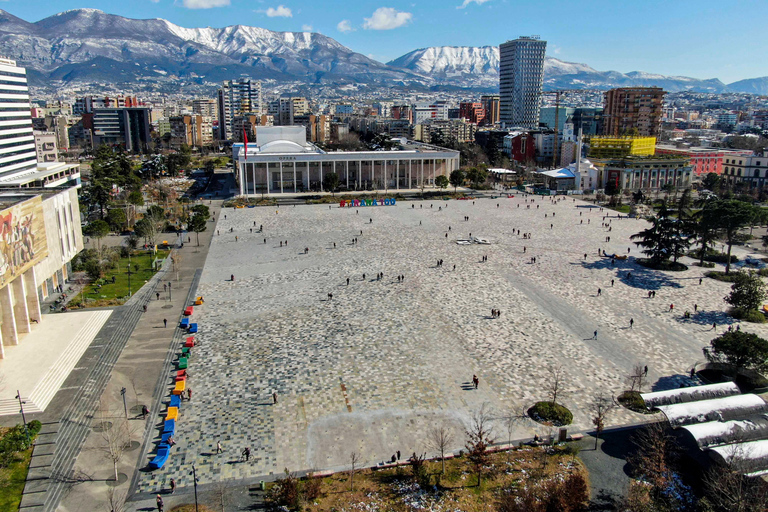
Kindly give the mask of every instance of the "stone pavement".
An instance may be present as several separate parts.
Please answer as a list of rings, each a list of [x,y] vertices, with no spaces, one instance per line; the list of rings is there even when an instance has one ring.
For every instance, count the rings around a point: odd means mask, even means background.
[[[137,490],[148,494],[165,489],[173,476],[180,488],[191,485],[190,464],[196,464],[201,485],[281,473],[285,469],[337,468],[347,465],[351,450],[359,452],[367,465],[387,459],[395,452],[427,451],[427,431],[435,425],[448,425],[456,431],[456,449],[463,446],[462,426],[472,412],[487,403],[498,416],[518,412],[547,397],[548,367],[562,364],[566,374],[560,400],[575,413],[571,430],[591,429],[589,405],[595,392],[620,393],[633,364],[648,365],[652,389],[674,388],[685,382],[691,365],[703,359],[701,349],[712,338],[711,323],[726,324],[723,299],[730,285],[707,279],[699,286],[700,267],[681,273],[652,272],[633,263],[639,251],[628,237],[646,227],[646,221],[623,218],[568,198],[553,204],[549,198],[516,197],[470,201],[399,202],[396,206],[339,209],[337,205],[222,210],[199,288],[206,305],[195,312],[201,330],[189,369],[193,400],[182,405],[173,455],[163,470],[141,474]],[[499,440],[549,434],[549,428],[523,420],[508,433],[500,421],[495,430]],[[611,426],[641,421],[646,417],[621,409],[608,419]],[[457,245],[455,240],[471,235],[490,239],[491,245]],[[625,255],[630,248],[630,260],[615,262],[598,256],[598,249]],[[250,446],[253,456],[247,465],[238,460],[243,447]],[[743,325],[743,329],[768,335],[768,326]],[[682,318],[686,309],[693,313],[695,303],[699,309],[689,321]],[[491,308],[501,309],[501,318],[491,318]],[[471,387],[472,375],[479,376],[479,389]],[[215,454],[216,441],[220,441],[225,453]],[[656,299],[648,299],[648,290],[657,291]],[[525,240],[517,229],[533,234]]]

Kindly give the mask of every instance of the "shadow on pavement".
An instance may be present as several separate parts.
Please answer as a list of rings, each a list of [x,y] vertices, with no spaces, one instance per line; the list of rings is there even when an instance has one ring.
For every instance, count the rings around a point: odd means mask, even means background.
[[[589,262],[579,262],[585,269],[615,269],[617,278],[626,285],[634,288],[646,290],[659,290],[663,287],[681,288],[683,287],[676,278],[671,278],[661,271],[645,268],[635,263],[635,258],[631,257],[627,260],[615,260],[614,265],[611,265],[611,258],[603,257],[597,260]]]
[[[686,387],[690,387],[696,383],[691,379],[690,375],[676,374],[674,375],[664,376],[660,378],[654,383],[652,385],[651,389],[653,392],[660,391],[664,391]]]

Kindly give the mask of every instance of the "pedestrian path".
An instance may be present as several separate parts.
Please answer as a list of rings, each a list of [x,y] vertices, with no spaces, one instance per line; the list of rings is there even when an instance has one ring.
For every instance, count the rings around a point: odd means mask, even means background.
[[[142,309],[136,305],[150,299],[169,264],[167,261],[164,269],[159,272],[136,294],[136,302],[116,308],[101,328],[92,345],[98,352],[84,385],[78,389],[58,423],[52,452],[48,443],[33,451],[33,463],[36,457],[44,457],[51,462],[29,472],[20,510],[26,512],[52,512],[56,510],[63,495],[77,480],[77,476],[71,472],[83,444],[91,429],[91,423],[100,398],[109,379],[113,368],[127,341],[142,316]],[[44,492],[40,490],[47,484]]]

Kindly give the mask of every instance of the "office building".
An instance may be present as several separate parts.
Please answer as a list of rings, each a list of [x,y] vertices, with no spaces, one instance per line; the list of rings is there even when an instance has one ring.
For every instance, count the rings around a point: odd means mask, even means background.
[[[113,145],[122,145],[127,152],[142,153],[148,151],[149,147],[150,135],[149,108],[111,108],[109,109],[94,109],[92,120],[93,142],[96,147],[102,144]]]
[[[535,36],[519,38],[500,45],[500,122],[507,127],[520,127],[528,129],[537,129],[539,122],[539,112],[543,82],[543,72],[546,43]]]
[[[466,119],[469,123],[479,124],[484,121],[486,114],[485,110],[481,102],[461,102],[459,106],[459,113],[458,117],[461,119]],[[451,118],[449,114],[449,119]]]
[[[618,88],[610,90],[604,93],[604,126],[603,135],[615,137],[634,134],[645,137],[658,137],[660,133],[663,103],[663,99],[666,93],[659,87],[633,87],[631,88]]]
[[[26,73],[25,68],[17,67],[15,61],[7,59],[0,59],[0,108],[2,112],[0,124],[0,177],[19,174],[35,170],[37,164]]]
[[[543,128],[553,129],[557,129],[558,133],[562,133],[568,118],[574,114],[576,110],[575,108],[567,107],[541,107],[539,121],[539,126]]]
[[[400,150],[388,151],[339,151],[327,153],[306,140],[306,131],[302,126],[264,128],[258,129],[255,142],[249,142],[246,156],[243,144],[233,144],[233,159],[236,165],[240,195],[252,195],[289,192],[322,191],[324,175],[332,172],[338,174],[342,188],[349,190],[377,190],[419,188],[423,186],[434,186],[434,178],[439,175],[447,175],[459,168],[460,152],[414,143],[405,143]]]
[[[224,81],[222,87],[218,93],[219,135],[221,140],[231,139],[233,135],[233,125],[235,117],[246,115],[260,115],[262,110],[262,90],[260,82],[249,79],[234,80]]]

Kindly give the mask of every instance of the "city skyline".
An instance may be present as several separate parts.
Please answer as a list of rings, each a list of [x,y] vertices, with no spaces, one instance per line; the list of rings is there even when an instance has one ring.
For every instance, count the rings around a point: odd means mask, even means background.
[[[752,0],[741,1],[724,10],[721,3],[713,0],[668,4],[653,0],[639,5],[624,5],[598,0],[574,8],[574,3],[557,0],[540,6],[511,0],[457,0],[449,3],[430,0],[422,2],[357,3],[331,2],[317,5],[301,0],[258,1],[224,0],[143,0],[129,4],[106,1],[79,0],[63,1],[42,0],[23,4],[3,1],[0,6],[14,16],[33,22],[69,9],[92,8],[131,18],[161,18],[188,28],[243,24],[279,31],[309,31],[322,33],[355,51],[385,63],[418,48],[433,46],[495,46],[522,35],[538,34],[549,42],[547,55],[569,62],[582,62],[602,71],[614,70],[622,72],[639,71],[704,79],[718,78],[725,83],[768,75],[768,65],[757,57],[766,50],[766,43],[754,39],[736,51],[713,35],[720,33],[722,27],[768,13],[768,5]],[[618,28],[610,31],[603,30],[607,26]],[[652,20],[649,12],[658,13]]]

